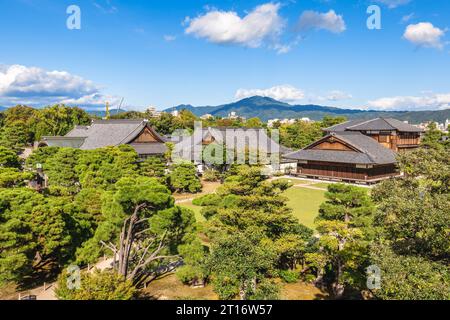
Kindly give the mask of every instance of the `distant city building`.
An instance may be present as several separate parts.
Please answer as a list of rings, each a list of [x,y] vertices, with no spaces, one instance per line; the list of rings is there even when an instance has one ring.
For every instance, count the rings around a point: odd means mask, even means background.
[[[207,120],[213,118],[213,115],[209,114],[204,114],[206,115],[202,115],[200,118],[203,120]]]
[[[157,110],[156,107],[152,106],[149,106],[146,111],[146,113],[148,113],[151,117],[155,118],[160,116],[162,112]]]
[[[226,118],[226,119],[235,120],[241,119],[243,121],[247,120],[245,119],[247,118],[238,115],[235,111],[231,111]]]
[[[417,125],[416,126],[424,130],[428,130],[429,125],[433,123],[435,124],[437,129],[442,132],[447,133],[449,132],[450,119],[445,119],[447,120],[443,123],[441,123],[430,121],[421,123]]]
[[[269,127],[273,127],[274,123],[278,122],[281,124],[294,124],[297,120],[300,121],[311,123],[314,122],[314,121],[307,117],[302,117],[304,118],[296,119],[274,119],[268,120],[268,125]]]
[[[175,110],[171,112],[171,115],[175,117],[178,117],[179,115],[179,111],[177,110]]]

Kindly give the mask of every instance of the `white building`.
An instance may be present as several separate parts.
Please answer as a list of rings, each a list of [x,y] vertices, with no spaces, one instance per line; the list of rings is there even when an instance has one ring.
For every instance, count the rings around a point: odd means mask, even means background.
[[[147,112],[150,116],[155,118],[160,116],[161,115],[161,111],[159,111],[153,106],[149,106],[146,110],[146,114]]]
[[[207,120],[213,118],[213,115],[209,114],[204,114],[206,115],[202,115],[200,118],[200,119],[205,120]]]
[[[278,122],[281,124],[286,124],[291,125],[289,124],[294,124],[297,120],[310,123],[314,121],[307,117],[302,117],[304,118],[296,119],[276,119],[278,118],[274,119],[268,120],[268,125],[269,127],[273,127],[274,123]]]

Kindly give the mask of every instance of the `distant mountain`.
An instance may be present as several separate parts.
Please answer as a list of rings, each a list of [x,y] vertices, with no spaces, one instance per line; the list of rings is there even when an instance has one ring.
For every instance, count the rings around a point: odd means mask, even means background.
[[[350,119],[367,119],[379,117],[390,117],[405,121],[412,123],[419,123],[429,121],[445,122],[446,119],[450,119],[450,109],[435,111],[387,111],[365,110],[346,109],[316,105],[292,105],[267,97],[254,96],[235,102],[218,106],[201,106],[197,107],[190,105],[181,105],[164,110],[169,113],[175,110],[179,111],[186,109],[198,116],[209,114],[215,116],[226,117],[230,112],[234,111],[240,116],[248,118],[257,117],[264,121],[271,119],[298,118],[307,117],[313,120],[321,120],[325,115],[334,116],[344,116]]]
[[[5,110],[8,108],[1,106],[0,107],[0,112]]]

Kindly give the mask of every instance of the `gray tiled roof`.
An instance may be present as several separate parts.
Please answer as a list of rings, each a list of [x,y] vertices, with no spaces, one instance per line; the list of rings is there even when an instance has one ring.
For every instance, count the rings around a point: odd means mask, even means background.
[[[272,153],[278,153],[285,154],[293,151],[293,150],[283,146],[267,136],[265,129],[259,128],[237,128],[215,127],[202,128],[202,139],[206,139],[213,136],[215,142],[222,144],[222,143],[226,143],[227,137],[227,129],[236,130],[230,134],[235,134],[236,137],[241,137],[245,135],[250,136],[252,131],[247,130],[254,130],[255,136],[257,142],[255,146],[251,145],[249,138],[246,138],[246,143],[250,148],[255,147],[269,154]],[[189,139],[184,139],[179,142],[172,140],[175,142],[177,150],[193,150],[194,146],[194,138],[192,137]]]
[[[64,137],[44,137],[44,139],[52,145],[64,147],[65,146],[73,146],[84,150],[88,150],[111,146],[116,146],[130,143],[149,123],[144,120],[94,120],[90,126],[77,126]],[[164,153],[166,149],[165,143],[151,143],[133,144],[136,151],[140,154],[153,154]],[[155,132],[155,133],[162,141],[166,140]],[[77,141],[78,144],[75,146],[73,141]]]
[[[348,121],[344,123],[333,126],[326,129],[323,131],[330,132],[353,131],[388,131],[411,132],[422,132],[423,130],[417,127],[403,122],[392,118],[377,118],[369,120],[356,120]]]
[[[334,132],[323,138],[325,140],[332,136],[343,141],[357,149],[358,151],[323,150],[309,149],[309,146],[299,151],[287,154],[283,157],[290,159],[329,162],[361,164],[390,164],[396,162],[395,153],[391,150],[384,147],[373,139],[358,132]]]

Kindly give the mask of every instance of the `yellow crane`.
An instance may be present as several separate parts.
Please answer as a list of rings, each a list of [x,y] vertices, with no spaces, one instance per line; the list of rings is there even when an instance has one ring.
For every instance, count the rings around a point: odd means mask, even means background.
[[[106,102],[106,111],[105,118],[107,121],[110,117],[109,102]]]

